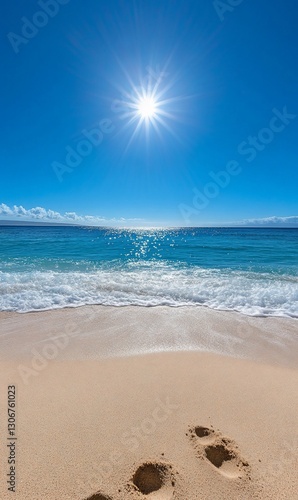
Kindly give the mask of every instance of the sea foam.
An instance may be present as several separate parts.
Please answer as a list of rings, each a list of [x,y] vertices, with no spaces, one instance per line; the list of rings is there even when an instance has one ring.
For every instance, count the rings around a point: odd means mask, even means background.
[[[50,270],[46,271],[0,272],[0,310],[25,312],[95,304],[118,306],[138,305],[146,307],[164,305],[175,307],[184,306],[207,306],[214,309],[238,311],[245,314],[255,316],[269,316],[298,317],[298,278],[291,276],[224,269],[206,269],[198,267],[189,267],[181,268],[163,263],[150,262],[146,261],[146,265],[132,264],[124,269],[114,268],[99,269],[89,272],[57,272]]]

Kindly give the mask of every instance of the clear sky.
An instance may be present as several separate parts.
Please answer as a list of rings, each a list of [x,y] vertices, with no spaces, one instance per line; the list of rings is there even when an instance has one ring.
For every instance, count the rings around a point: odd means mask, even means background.
[[[102,222],[124,225],[200,225],[233,223],[244,220],[298,225],[297,189],[298,85],[298,4],[292,0],[261,2],[257,0],[111,0],[107,1],[91,0],[19,0],[5,3],[0,20],[2,40],[1,105],[2,122],[1,155],[0,219],[9,218]],[[154,108],[151,116],[144,118],[141,109],[145,102]]]

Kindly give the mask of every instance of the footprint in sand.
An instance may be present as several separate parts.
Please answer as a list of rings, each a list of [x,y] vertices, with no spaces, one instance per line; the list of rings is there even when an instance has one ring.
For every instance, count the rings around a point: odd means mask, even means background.
[[[111,500],[111,498],[102,494],[98,492],[99,493],[96,493],[87,498],[86,500]]]
[[[165,500],[170,500],[173,496],[175,482],[174,475],[172,471],[172,466],[164,463],[150,462],[141,464],[134,474],[131,481],[134,489],[143,494],[144,495],[150,495],[150,498]]]
[[[249,469],[249,465],[240,455],[237,448],[238,448],[234,441],[225,437],[218,431],[202,426],[197,426],[190,429],[190,433],[191,439],[199,455],[210,463],[223,475],[230,478],[240,478],[247,474]]]
[[[171,500],[173,496],[175,484],[175,477],[172,469],[172,465],[169,464],[150,461],[140,465],[134,474],[130,482],[126,486],[125,488],[130,495],[133,492],[143,495],[150,495],[150,498],[157,500]],[[84,500],[112,500],[111,497],[105,495],[99,492],[97,492]]]

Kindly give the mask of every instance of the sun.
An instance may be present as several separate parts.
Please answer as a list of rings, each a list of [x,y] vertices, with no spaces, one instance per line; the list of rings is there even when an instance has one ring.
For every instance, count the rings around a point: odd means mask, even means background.
[[[139,115],[140,115],[142,119],[147,119],[154,118],[156,114],[157,110],[157,103],[153,97],[151,96],[145,96],[140,98],[137,104],[137,111]]]
[[[139,85],[135,84],[127,71],[123,68],[124,73],[127,80],[125,88],[119,86],[122,96],[121,100],[115,100],[115,112],[121,112],[120,119],[125,120],[123,123],[123,130],[127,129],[131,135],[128,139],[125,151],[126,152],[139,133],[144,132],[148,146],[149,140],[156,134],[162,140],[161,130],[164,129],[172,135],[176,140],[180,140],[174,129],[169,122],[181,120],[178,115],[179,109],[177,106],[178,102],[187,97],[174,95],[172,88],[176,82],[176,78],[175,74],[169,81],[165,79],[168,74],[166,70],[168,63],[161,70],[156,66],[155,71],[151,71],[151,67],[147,67],[148,73],[143,79],[140,76]]]

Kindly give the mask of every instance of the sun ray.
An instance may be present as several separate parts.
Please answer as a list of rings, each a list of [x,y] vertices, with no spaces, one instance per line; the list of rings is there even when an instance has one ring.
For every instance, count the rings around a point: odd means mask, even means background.
[[[140,85],[135,84],[131,76],[121,62],[120,64],[125,76],[127,84],[125,88],[119,88],[122,98],[116,102],[120,105],[121,113],[120,117],[123,124],[121,129],[131,129],[131,135],[127,139],[127,144],[125,148],[125,153],[139,134],[143,130],[147,144],[148,143],[151,130],[162,140],[162,130],[170,133],[176,140],[178,138],[174,131],[173,123],[182,121],[181,111],[179,111],[179,101],[190,98],[185,96],[173,96],[173,89],[178,79],[177,74],[168,79],[168,71],[170,57],[166,65],[153,71],[151,67],[146,67],[148,73],[145,81],[140,75]]]

